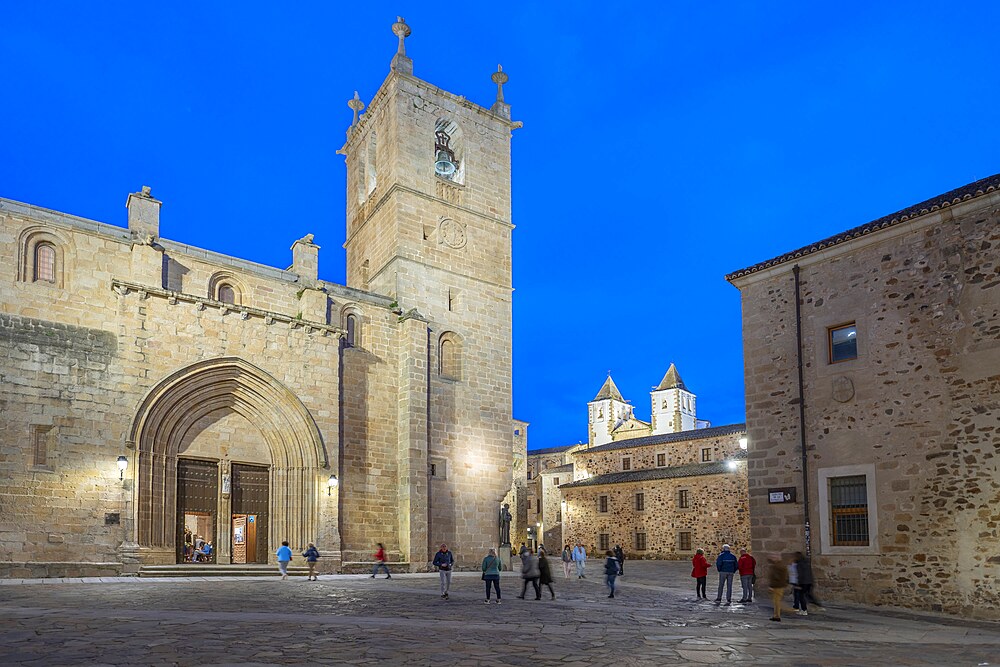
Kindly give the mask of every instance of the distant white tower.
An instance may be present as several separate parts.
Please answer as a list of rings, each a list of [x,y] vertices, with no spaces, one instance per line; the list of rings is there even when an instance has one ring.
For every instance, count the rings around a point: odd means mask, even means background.
[[[652,434],[665,434],[694,429],[697,425],[696,412],[696,398],[694,394],[687,390],[674,364],[672,363],[659,385],[651,393]]]
[[[595,446],[612,442],[612,432],[615,426],[632,414],[632,406],[626,402],[609,374],[607,379],[594,399],[588,403],[589,417],[589,444]]]

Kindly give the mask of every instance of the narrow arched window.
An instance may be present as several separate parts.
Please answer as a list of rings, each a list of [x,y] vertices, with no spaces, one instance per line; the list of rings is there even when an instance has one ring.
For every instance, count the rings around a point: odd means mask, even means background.
[[[346,330],[345,347],[355,347],[357,334],[357,316],[353,314],[349,314],[346,318]]]
[[[462,371],[461,360],[461,341],[457,335],[451,332],[448,332],[442,335],[439,346],[439,374],[443,377],[454,380],[461,380]]]
[[[34,273],[33,277],[34,281],[40,281],[56,283],[56,252],[53,245],[46,243],[40,243],[35,247],[34,268]]]
[[[218,287],[218,296],[217,294],[218,301],[229,304],[236,305],[236,292],[232,285],[224,283]]]

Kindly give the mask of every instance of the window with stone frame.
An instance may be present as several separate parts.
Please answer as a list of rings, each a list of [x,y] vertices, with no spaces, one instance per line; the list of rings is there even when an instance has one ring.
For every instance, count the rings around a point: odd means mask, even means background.
[[[608,551],[610,548],[610,535],[606,533],[601,533],[598,537],[598,547],[599,551],[604,552]]]
[[[553,480],[553,486],[559,486],[560,482],[560,478],[558,477],[554,477]]]
[[[607,495],[602,495],[598,497],[598,512],[603,513],[607,513],[609,504],[608,501],[609,499]]]
[[[682,531],[678,533],[678,551],[692,551],[692,544],[691,533],[686,531]]]
[[[344,340],[344,346],[350,348],[355,347],[357,342],[358,320],[357,316],[352,313],[346,316],[345,324],[346,334]]]
[[[833,477],[829,478],[830,525],[831,545],[836,546],[868,546],[870,542],[868,515],[868,500],[867,479],[865,475],[851,475],[853,476]]]
[[[622,471],[630,471],[632,468],[632,457],[623,457],[621,461]]]
[[[44,242],[36,244],[34,254],[34,270],[33,281],[40,282],[56,283],[56,248],[50,243]]]
[[[664,453],[658,453],[656,456],[656,467],[665,467],[667,464],[667,455]]]
[[[439,375],[444,378],[459,381],[462,379],[462,361],[461,338],[455,332],[446,332],[440,337],[439,348]]]
[[[232,285],[227,283],[222,283],[218,286],[217,293],[217,300],[223,303],[234,305],[237,303],[236,291]]]
[[[688,489],[679,489],[677,493],[677,505],[678,509],[690,509],[690,493]]]
[[[645,511],[645,499],[644,492],[636,492],[634,497],[635,503],[635,511],[640,512]]]
[[[852,322],[828,328],[828,339],[829,363],[832,364],[856,359],[858,355],[857,340],[857,327],[855,322]]]
[[[635,550],[638,551],[645,551],[647,548],[646,533],[637,531],[634,536]]]
[[[706,447],[701,449],[701,462],[708,462],[712,461],[712,447]]]
[[[529,498],[527,500],[527,508],[528,510],[532,509],[532,500],[533,499]]]

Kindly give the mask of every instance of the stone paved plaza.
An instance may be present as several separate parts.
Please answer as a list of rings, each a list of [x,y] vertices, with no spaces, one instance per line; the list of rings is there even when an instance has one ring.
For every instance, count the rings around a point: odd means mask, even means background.
[[[770,622],[769,603],[722,606],[695,600],[687,563],[628,562],[618,598],[609,601],[599,578],[600,563],[591,561],[589,579],[556,580],[557,600],[516,600],[521,584],[512,574],[502,582],[504,604],[485,606],[477,573],[455,573],[450,601],[439,599],[437,574],[397,575],[391,580],[355,575],[321,577],[319,582],[257,578],[57,580],[0,580],[0,662],[4,665],[97,665],[104,664],[195,665],[342,664],[431,665],[674,665],[736,663],[769,665],[983,665],[1000,663],[1000,625],[854,606],[831,605],[804,618],[789,614],[779,623]]]

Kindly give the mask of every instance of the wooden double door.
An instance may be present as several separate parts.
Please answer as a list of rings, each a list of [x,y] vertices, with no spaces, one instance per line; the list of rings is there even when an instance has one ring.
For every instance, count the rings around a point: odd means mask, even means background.
[[[269,550],[268,539],[269,475],[268,467],[232,464],[232,563],[267,563]]]
[[[229,540],[231,563],[267,563],[269,551],[268,537],[269,481],[269,469],[264,466],[231,464],[231,492],[228,515],[221,526],[219,520],[220,507],[226,506],[219,493],[219,462],[193,459],[179,459],[177,473],[177,563],[203,562],[216,563],[219,539]],[[192,556],[200,542],[212,543],[211,556]]]

